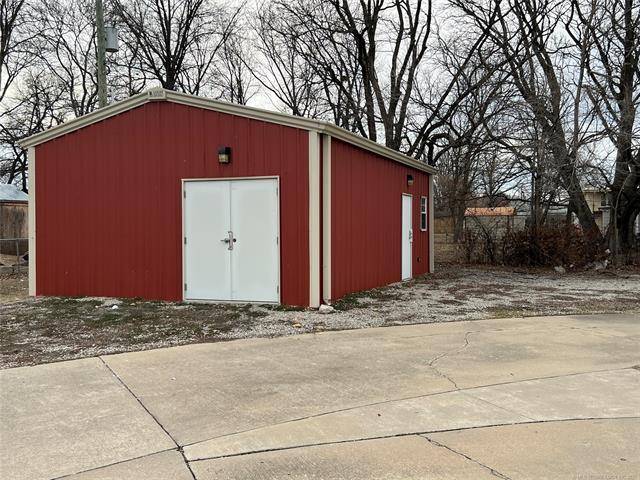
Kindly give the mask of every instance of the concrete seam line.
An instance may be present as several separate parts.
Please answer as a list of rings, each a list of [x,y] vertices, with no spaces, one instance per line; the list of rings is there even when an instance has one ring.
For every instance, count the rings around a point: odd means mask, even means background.
[[[399,438],[410,436],[423,436],[433,434],[446,433],[489,428],[552,423],[559,423],[576,421],[613,420],[629,420],[640,419],[640,416],[623,416],[621,417],[602,417],[572,418],[548,420],[525,421],[466,427],[438,430],[418,432],[412,432],[352,439],[313,443],[297,445],[293,446],[269,448],[237,453],[191,459],[190,462],[197,462],[257,454],[323,446],[330,445],[336,445],[361,442],[384,439]]]
[[[189,463],[183,450],[184,449],[178,448],[178,450],[182,456],[182,458],[187,468],[193,479],[193,480],[197,480],[197,479]]]
[[[86,470],[83,470],[57,477],[52,478],[51,480],[60,480],[85,473],[97,471],[105,468],[118,465],[137,460],[145,458],[159,454],[172,451],[177,451],[177,448],[169,448],[171,449],[166,449],[127,459],[96,467],[91,468]]]
[[[436,441],[430,438],[425,435],[418,435],[428,441],[429,443],[441,448],[444,448],[455,454],[464,458],[488,470],[492,475],[505,480],[511,480],[511,478],[499,472],[493,468],[486,465],[477,460],[446,445]]]
[[[102,357],[98,357],[103,364],[119,382],[131,395],[144,410],[164,432],[176,446],[177,451],[182,455],[183,460],[193,479],[196,480],[195,475],[190,466],[187,460],[182,447],[178,443],[164,426],[148,408],[144,404],[138,397],[120,377],[116,373],[105,361]]]
[[[625,341],[633,341],[633,339],[618,336],[618,335],[597,331],[601,327],[597,327],[587,328],[583,327],[571,326],[567,325],[564,329],[574,330],[578,330],[590,334],[594,335],[608,338],[612,338]]]
[[[482,385],[425,394],[382,401],[334,410],[292,419],[266,426],[252,428],[205,439],[183,445],[186,447],[191,446],[209,441],[273,427],[306,420],[363,408],[397,402],[425,398],[458,392],[462,393],[473,390],[484,388],[522,383],[526,382],[551,379],[581,375],[629,370],[636,368],[633,366],[628,367],[621,367],[610,369],[597,370],[574,373],[563,374],[517,380],[506,382],[500,382],[492,384]]]
[[[400,438],[410,436],[416,436],[420,435],[420,432],[410,432],[390,435],[369,437],[360,438],[356,439],[342,440],[304,444],[284,447],[277,447],[250,451],[231,454],[206,457],[192,459],[191,462],[195,462],[250,455],[264,453],[283,451],[331,445],[336,445],[354,443],[376,440],[395,438]]]
[[[476,396],[466,391],[463,392],[460,392],[461,394],[474,399],[478,401],[483,402],[496,408],[498,408],[512,414],[516,414],[531,421],[537,421],[538,419],[527,416],[522,413],[502,406],[491,402],[482,398]]]
[[[605,336],[609,338],[615,338],[624,341],[635,341],[632,339],[620,336],[587,330],[583,328],[566,325],[557,325],[553,327],[560,330],[581,330],[596,335]],[[524,330],[530,328],[529,326],[522,326],[514,325],[513,327],[505,326],[505,327],[475,330],[470,331],[469,333],[478,334],[501,332],[512,332],[520,329]],[[427,338],[445,336],[451,336],[459,334],[461,332],[451,333],[442,332],[444,333],[434,333],[418,335],[397,336],[397,338],[404,339]],[[473,323],[482,321],[501,320],[498,318],[489,318],[485,319],[465,320],[453,320],[448,323]],[[397,325],[386,327],[371,327],[374,328],[393,328],[407,326],[421,326],[432,325],[435,323],[424,323]],[[537,317],[519,317],[515,320],[529,320]],[[327,331],[325,333],[342,332],[340,331]],[[359,330],[349,330],[349,332],[353,331],[356,332]],[[548,317],[551,318],[558,318],[556,317]]]

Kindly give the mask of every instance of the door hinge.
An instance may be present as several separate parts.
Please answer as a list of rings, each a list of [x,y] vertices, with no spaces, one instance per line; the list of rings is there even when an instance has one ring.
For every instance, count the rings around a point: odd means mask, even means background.
[[[276,239],[276,244],[279,245],[279,236],[277,236]]]
[[[187,288],[187,283],[184,283],[184,289],[186,292]]]
[[[276,197],[279,193],[279,189],[280,188],[276,187]]]
[[[187,242],[187,237],[184,237],[184,243],[186,246]]]
[[[183,198],[186,198],[186,190],[183,190]]]
[[[277,293],[280,293],[279,284],[277,287]]]

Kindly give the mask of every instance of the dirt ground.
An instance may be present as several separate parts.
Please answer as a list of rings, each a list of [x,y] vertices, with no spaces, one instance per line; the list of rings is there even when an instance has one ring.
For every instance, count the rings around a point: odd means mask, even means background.
[[[252,305],[212,305],[97,298],[27,298],[27,279],[25,274],[0,275],[0,369],[113,353],[193,343],[219,341],[241,338],[278,336],[322,331],[392,325],[559,314],[640,312],[640,270],[613,270],[560,274],[551,271],[449,266],[440,266],[437,273],[403,283],[352,295],[336,303],[335,313],[323,314],[308,310]]]
[[[0,304],[23,300],[27,297],[28,289],[28,277],[26,273],[22,273],[18,274],[0,274]]]

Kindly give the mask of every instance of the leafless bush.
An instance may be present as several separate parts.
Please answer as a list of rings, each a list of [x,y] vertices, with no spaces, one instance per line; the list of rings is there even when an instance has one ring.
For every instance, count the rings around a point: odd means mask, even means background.
[[[511,233],[504,238],[503,263],[515,266],[566,266],[581,267],[596,261],[603,260],[607,255],[601,243],[577,226],[566,225],[540,226],[536,228],[529,228]]]
[[[539,226],[535,228],[530,227],[522,230],[510,231],[498,233],[494,230],[486,229],[467,229],[461,246],[465,262],[470,263],[534,267],[539,266],[543,267],[560,266],[579,268],[606,259],[608,255],[603,244],[584,232],[578,225],[559,225]],[[632,264],[637,261],[637,257],[627,255],[624,260],[624,264]]]

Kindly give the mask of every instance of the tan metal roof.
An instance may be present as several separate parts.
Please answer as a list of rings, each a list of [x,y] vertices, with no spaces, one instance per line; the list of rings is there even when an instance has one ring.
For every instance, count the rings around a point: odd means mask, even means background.
[[[465,216],[515,216],[515,208],[511,207],[478,207],[474,208],[465,208]]]
[[[328,135],[395,161],[431,174],[437,173],[436,169],[425,163],[412,158],[325,121],[312,119],[241,105],[234,104],[159,88],[154,88],[102,108],[21,140],[20,145],[24,148],[35,146],[150,102],[164,101],[206,109],[229,114],[293,127],[317,132]]]
[[[28,200],[28,195],[21,190],[17,187],[13,185],[9,184],[0,184],[0,202],[19,202],[26,203]]]

